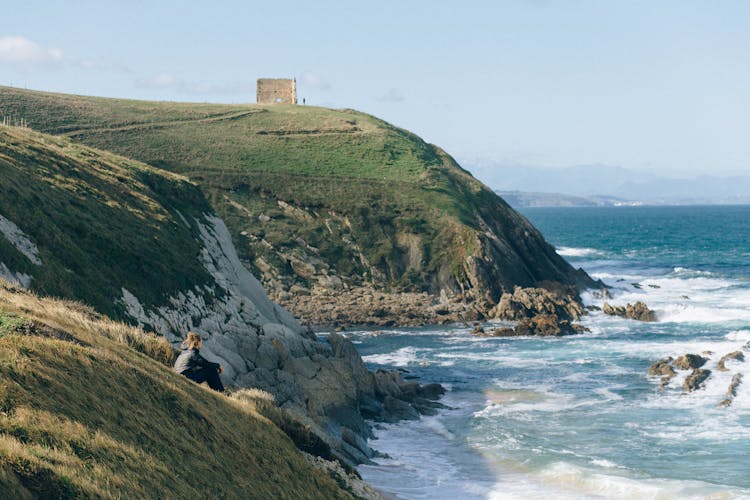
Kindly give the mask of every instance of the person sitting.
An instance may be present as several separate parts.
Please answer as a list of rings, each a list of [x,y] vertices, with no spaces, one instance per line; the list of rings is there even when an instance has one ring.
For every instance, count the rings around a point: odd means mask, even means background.
[[[199,352],[202,345],[202,339],[199,334],[190,331],[182,345],[182,351],[175,361],[174,368],[175,371],[198,383],[207,382],[210,388],[219,392],[224,392],[224,387],[218,375],[224,371],[220,364],[211,362],[202,357]]]

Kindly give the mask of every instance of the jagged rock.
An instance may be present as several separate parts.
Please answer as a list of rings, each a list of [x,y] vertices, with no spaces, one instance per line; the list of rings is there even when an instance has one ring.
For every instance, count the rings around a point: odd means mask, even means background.
[[[605,302],[602,308],[604,314],[642,321],[649,322],[656,321],[656,314],[644,303],[639,301],[634,304],[629,303],[625,306],[614,306]]]
[[[656,362],[649,367],[648,374],[652,376],[661,376],[661,385],[662,387],[668,384],[671,379],[676,375],[676,370],[669,364],[675,359],[670,356]]]
[[[444,395],[446,391],[444,387],[440,384],[436,383],[431,383],[419,387],[418,395],[423,398],[435,401],[439,399]]]
[[[472,332],[474,335],[486,337],[503,337],[526,336],[565,336],[589,332],[590,330],[585,326],[565,320],[559,320],[555,315],[538,315],[532,318],[525,318],[518,322],[515,328],[505,327],[495,328],[485,332],[477,333]]]
[[[311,325],[343,328],[354,325],[392,326],[420,326],[426,324],[442,324],[452,322],[483,320],[484,316],[481,311],[475,310],[467,298],[459,296],[443,301],[437,296],[426,293],[400,292],[382,292],[369,287],[348,287],[345,293],[322,286],[317,286],[312,289],[301,290],[298,294],[293,293],[286,295],[276,293],[277,300],[303,322]]]
[[[737,389],[742,382],[743,378],[743,374],[737,372],[733,377],[731,381],[727,391],[727,395],[724,400],[720,401],[720,405],[725,407],[730,406],[733,400],[737,393]]]
[[[538,315],[531,318],[521,320],[515,329],[515,335],[560,336],[572,335],[589,330],[579,325],[575,325],[567,320],[559,320],[557,316],[553,315]]]
[[[490,311],[490,315],[496,318],[506,320],[520,320],[540,315],[554,315],[563,320],[576,320],[586,313],[575,290],[559,287],[555,292],[542,288],[528,288],[516,287],[513,293],[503,293],[497,305]]]
[[[500,328],[494,328],[490,330],[484,332],[480,334],[473,334],[478,336],[485,337],[510,337],[516,335],[514,328],[506,327]]]
[[[677,358],[674,362],[674,366],[678,369],[683,370],[694,369],[702,367],[709,359],[695,354],[686,354]]]
[[[480,325],[475,325],[471,332],[472,335],[480,335],[485,333],[485,332],[484,328]]]
[[[692,373],[688,375],[683,384],[683,389],[688,392],[694,391],[700,388],[703,382],[711,376],[711,371],[706,369],[699,368],[695,368]]]
[[[718,371],[728,371],[725,365],[726,361],[730,360],[734,360],[742,362],[745,358],[743,353],[740,351],[735,351],[730,353],[723,356],[720,360],[718,364]]]
[[[391,396],[386,396],[384,400],[384,407],[387,413],[384,420],[387,422],[396,422],[400,420],[416,420],[420,419],[418,410],[413,406],[407,402]]]

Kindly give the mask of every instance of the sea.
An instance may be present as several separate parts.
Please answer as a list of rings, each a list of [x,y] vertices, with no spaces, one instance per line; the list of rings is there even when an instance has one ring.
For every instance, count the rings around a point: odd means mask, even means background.
[[[588,292],[582,294],[585,305],[602,306],[605,300],[618,305],[643,301],[657,313],[658,322],[645,323],[592,312],[581,321],[591,332],[563,338],[483,338],[470,335],[471,326],[462,324],[406,329],[347,332],[371,368],[402,369],[405,377],[443,384],[449,390],[442,400],[449,408],[416,421],[376,425],[372,446],[385,456],[359,468],[362,477],[385,493],[404,499],[531,499],[535,498],[712,499],[750,498],[750,206],[693,206],[677,207],[533,208],[522,212],[573,266],[580,267],[612,288],[610,300]],[[688,371],[682,371],[663,388],[658,378],[648,376],[648,367],[660,358],[696,353],[709,359],[704,367],[713,372],[702,389],[687,394],[681,387]],[[735,374],[745,375],[730,406],[720,405]],[[737,351],[744,353],[746,361],[728,360],[725,372],[717,369],[723,355]]]

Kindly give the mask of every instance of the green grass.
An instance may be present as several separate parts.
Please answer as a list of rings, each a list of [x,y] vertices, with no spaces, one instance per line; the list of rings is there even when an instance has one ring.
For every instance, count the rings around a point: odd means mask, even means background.
[[[41,298],[0,285],[0,490],[5,498],[290,498],[352,498],[329,477],[311,468],[292,443],[270,420],[259,413],[252,398],[227,398],[179,376],[165,365],[164,352],[172,352],[166,342],[134,328],[102,318],[72,303]]]
[[[35,129],[54,134],[66,133],[77,141],[114,152],[186,176],[201,186],[217,214],[226,220],[244,262],[258,274],[257,259],[262,257],[286,283],[314,284],[288,264],[293,254],[324,260],[332,272],[355,284],[370,280],[380,287],[404,287],[436,291],[446,285],[473,287],[466,276],[466,258],[481,250],[475,237],[490,230],[505,238],[519,227],[528,232],[534,229],[491,191],[458,166],[449,155],[411,133],[369,115],[354,111],[290,105],[217,105],[134,101],[51,94],[0,87],[0,114],[23,116]],[[567,264],[552,255],[539,262],[524,262],[523,268],[542,270],[537,276],[519,271],[516,284],[528,284],[548,277]],[[424,258],[416,270],[406,264],[408,251],[397,243],[404,234],[418,234]],[[278,199],[309,212],[310,218],[293,217],[279,208]],[[525,258],[515,255],[517,244],[502,241],[500,246],[516,264]],[[505,279],[500,270],[494,279],[510,286],[511,278]],[[261,214],[272,217],[270,222],[258,221]],[[547,248],[534,253],[549,253]]]
[[[0,127],[0,214],[17,224],[39,248],[42,266],[35,265],[15,248],[5,237],[0,237],[0,260],[10,268],[33,276],[32,287],[42,293],[81,300],[113,316],[122,317],[122,312],[116,303],[124,286],[147,304],[159,304],[177,291],[212,282],[197,257],[201,247],[195,222],[188,229],[177,212],[190,221],[211,210],[199,189],[184,178],[109,153],[93,150],[65,139],[10,127]]]

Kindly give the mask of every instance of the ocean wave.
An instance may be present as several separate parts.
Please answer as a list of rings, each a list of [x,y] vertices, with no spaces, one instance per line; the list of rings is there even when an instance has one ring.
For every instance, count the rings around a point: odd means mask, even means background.
[[[678,266],[673,268],[673,273],[679,275],[685,275],[706,276],[710,276],[715,274],[713,272],[707,271],[696,270],[688,268]]]
[[[729,333],[725,336],[726,339],[731,341],[750,342],[750,330],[736,330]]]
[[[361,357],[365,362],[384,365],[398,366],[403,367],[420,361],[417,355],[418,350],[413,347],[405,347],[389,353],[375,354]]]
[[[556,249],[557,253],[561,256],[570,257],[583,257],[593,255],[600,255],[603,253],[601,251],[593,248],[588,248],[566,247],[563,246]]]
[[[750,492],[736,488],[718,486],[713,484],[700,481],[682,480],[633,478],[611,472],[613,468],[597,464],[601,468],[587,468],[565,462],[557,462],[550,465],[538,473],[541,479],[548,483],[555,484],[564,489],[577,491],[581,494],[594,496],[598,498],[627,499],[637,498],[668,499],[739,498],[743,497]],[[512,498],[499,495],[490,498]]]

